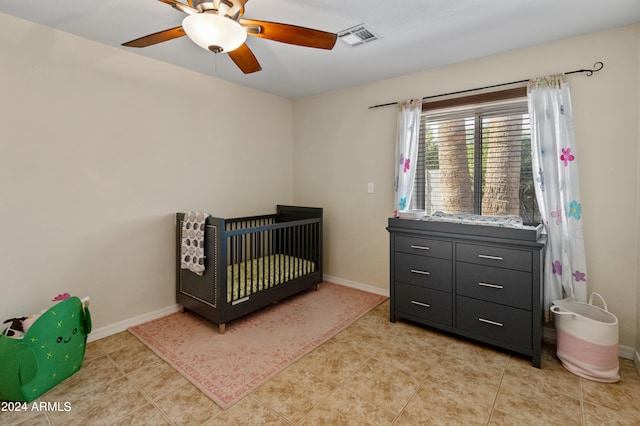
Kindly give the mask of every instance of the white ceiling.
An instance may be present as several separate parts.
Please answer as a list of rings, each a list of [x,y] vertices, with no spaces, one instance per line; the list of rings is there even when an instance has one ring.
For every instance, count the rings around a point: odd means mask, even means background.
[[[398,76],[426,69],[605,29],[640,22],[640,0],[401,0],[250,0],[245,6],[245,18],[292,24],[336,33],[363,23],[380,39],[354,48],[339,41],[331,51],[293,46],[250,36],[247,42],[263,68],[260,72],[244,75],[226,54],[214,54],[198,47],[185,37],[140,49],[121,47],[121,43],[152,33],[180,25],[186,15],[157,0],[54,0],[2,0],[0,4],[0,12],[34,22],[101,43],[243,85],[293,99],[360,84]]]

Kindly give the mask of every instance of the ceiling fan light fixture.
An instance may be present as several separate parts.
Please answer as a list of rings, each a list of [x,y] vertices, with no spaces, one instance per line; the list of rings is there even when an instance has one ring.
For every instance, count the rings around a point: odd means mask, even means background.
[[[197,13],[199,14],[188,15],[183,21],[182,26],[188,37],[199,46],[206,50],[214,51],[214,53],[225,52],[230,52],[240,47],[245,41],[247,37],[247,33],[243,27],[237,22],[231,19],[212,13]]]

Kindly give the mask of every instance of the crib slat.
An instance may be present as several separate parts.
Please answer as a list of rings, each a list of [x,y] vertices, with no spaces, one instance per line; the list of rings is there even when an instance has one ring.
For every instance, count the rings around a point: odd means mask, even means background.
[[[315,271],[319,268],[320,255],[318,246],[320,228],[317,220],[299,221],[295,224],[277,221],[273,218],[261,218],[234,222],[230,228],[234,235],[230,235],[235,247],[233,263],[237,265],[232,271],[240,282],[241,289],[239,293],[245,296],[251,295],[254,291],[253,277],[259,277],[255,284],[256,291],[269,288]]]
[[[244,252],[241,255],[241,260],[244,267],[244,279],[242,284],[244,288],[244,297],[247,297],[249,294],[249,285],[248,285],[251,268],[252,266],[250,260],[247,255],[248,247],[247,239],[249,234],[245,234],[242,236],[244,248]]]

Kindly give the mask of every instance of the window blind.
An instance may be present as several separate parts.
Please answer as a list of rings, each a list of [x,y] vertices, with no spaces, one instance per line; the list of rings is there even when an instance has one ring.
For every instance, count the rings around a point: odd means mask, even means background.
[[[513,99],[457,105],[453,107],[422,111],[418,162],[411,208],[425,210],[429,214],[438,211],[456,214],[475,214],[504,216],[511,215],[520,216],[527,222],[536,223],[540,221],[536,201],[530,149],[530,128],[526,97]]]

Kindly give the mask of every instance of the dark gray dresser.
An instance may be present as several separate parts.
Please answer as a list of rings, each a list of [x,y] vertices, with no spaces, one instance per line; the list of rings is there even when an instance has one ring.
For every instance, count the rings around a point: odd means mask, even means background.
[[[394,323],[398,317],[487,343],[522,354],[531,356],[534,367],[540,367],[542,335],[542,257],[546,238],[540,233],[541,227],[534,229],[516,229],[491,226],[390,218],[387,229],[390,233],[390,320]]]

